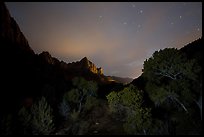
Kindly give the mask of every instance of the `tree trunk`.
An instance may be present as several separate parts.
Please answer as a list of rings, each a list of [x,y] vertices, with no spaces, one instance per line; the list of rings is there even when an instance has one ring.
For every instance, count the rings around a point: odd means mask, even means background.
[[[202,97],[201,95],[198,101],[194,100],[199,108],[200,109],[201,121],[202,119]]]
[[[147,130],[143,129],[144,135],[146,135],[146,131]]]

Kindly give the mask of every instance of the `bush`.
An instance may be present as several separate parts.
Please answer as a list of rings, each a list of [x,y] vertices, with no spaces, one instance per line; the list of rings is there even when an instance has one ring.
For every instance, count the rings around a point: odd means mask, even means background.
[[[43,96],[39,101],[39,102],[33,105],[31,109],[31,112],[33,116],[32,123],[33,133],[36,134],[41,134],[46,135],[50,134],[53,130],[54,125],[53,122],[52,110],[50,106],[47,103],[45,98]]]
[[[90,96],[88,96],[84,105],[84,109],[88,111],[92,109],[94,107],[98,105],[99,103],[96,97]]]
[[[76,110],[74,109],[70,116],[72,121],[75,122],[78,120],[79,116],[80,113],[78,111],[74,111]]]
[[[18,114],[20,123],[22,124],[23,130],[23,134],[29,134],[29,129],[31,128],[31,124],[32,116],[28,110],[24,107],[22,107],[19,112]]]
[[[142,92],[138,90],[135,86],[131,85],[130,86],[125,88],[121,91],[117,92],[111,92],[107,97],[109,105],[110,108],[113,113],[119,113],[120,117],[122,120],[120,121],[124,121],[124,130],[129,134],[148,134],[148,130],[152,129],[151,128],[151,122],[152,120],[150,110],[151,112],[151,109],[144,107],[142,107],[143,101],[143,96]]]
[[[73,88],[69,91],[64,94],[63,99],[66,102],[70,104],[71,109],[72,108],[71,112],[74,109],[78,111],[80,114],[82,111],[86,111],[90,109],[96,104],[97,104],[96,98],[97,94],[97,91],[98,87],[96,82],[91,81],[87,81],[83,78],[81,77],[77,77],[72,80],[72,85],[73,83],[74,88]]]

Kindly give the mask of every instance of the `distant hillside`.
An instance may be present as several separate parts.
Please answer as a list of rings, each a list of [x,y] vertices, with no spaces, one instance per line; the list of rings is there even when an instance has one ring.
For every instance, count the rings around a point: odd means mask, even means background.
[[[128,78],[126,78],[114,76],[109,76],[109,78],[117,82],[126,84],[132,82],[133,79],[131,78],[126,77]]]

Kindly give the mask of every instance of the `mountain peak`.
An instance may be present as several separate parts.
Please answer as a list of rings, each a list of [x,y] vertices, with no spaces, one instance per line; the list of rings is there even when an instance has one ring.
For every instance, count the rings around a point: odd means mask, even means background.
[[[82,66],[82,68],[85,68],[96,74],[103,75],[103,72],[102,68],[97,68],[94,63],[90,62],[92,61],[89,61],[87,57],[85,57],[81,59],[80,62]]]
[[[23,34],[20,29],[18,25],[14,19],[15,18],[11,17],[9,12],[4,2],[1,1],[0,4],[0,38],[4,39],[5,42],[10,43],[15,43],[18,47],[19,48],[23,50],[23,51],[30,52],[33,54],[34,54],[34,52],[30,47],[28,43],[28,42]]]
[[[86,57],[85,57],[81,59],[81,61],[85,61],[89,59]]]
[[[39,54],[39,58],[40,57],[43,59],[48,63],[53,65],[59,63],[59,60],[53,57],[52,57],[50,53],[46,51],[43,51],[43,52]]]

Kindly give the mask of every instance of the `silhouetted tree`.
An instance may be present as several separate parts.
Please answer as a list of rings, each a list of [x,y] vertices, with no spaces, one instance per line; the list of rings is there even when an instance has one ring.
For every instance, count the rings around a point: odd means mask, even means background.
[[[92,81],[87,81],[83,78],[81,77],[77,77],[72,80],[74,81],[72,81],[75,88],[74,88],[70,91],[66,93],[65,92],[64,98],[68,101],[72,103],[78,104],[77,105],[78,111],[80,114],[81,110],[86,106],[84,106],[89,99],[91,99],[91,97],[96,97],[97,95],[97,90],[98,88],[96,83]]]
[[[182,123],[182,121],[177,122],[181,114],[184,117],[189,117],[191,114],[191,119],[194,119],[195,116],[194,111],[194,107],[196,103],[200,108],[199,100],[201,93],[198,87],[199,83],[199,76],[201,68],[197,63],[196,59],[187,59],[186,55],[178,50],[174,48],[167,48],[162,50],[154,52],[153,56],[144,62],[143,76],[147,79],[146,90],[150,98],[155,104],[155,106],[159,107],[161,106],[166,109],[169,120],[177,125]],[[192,127],[193,129],[193,124]]]
[[[151,116],[151,109],[143,106],[143,101],[144,103],[143,96],[143,92],[138,90],[135,86],[131,85],[118,92],[114,92],[114,91],[107,95],[109,106],[112,112],[116,113],[120,113],[122,115],[121,120],[122,118],[124,122],[125,120],[124,127],[125,131],[129,134],[149,134],[149,132],[151,128],[152,119]]]

